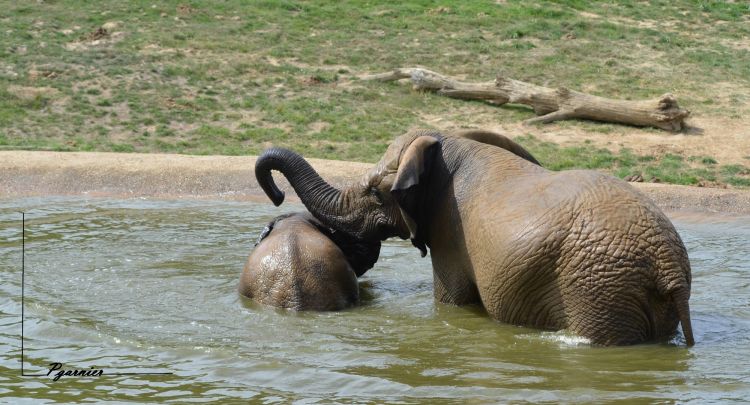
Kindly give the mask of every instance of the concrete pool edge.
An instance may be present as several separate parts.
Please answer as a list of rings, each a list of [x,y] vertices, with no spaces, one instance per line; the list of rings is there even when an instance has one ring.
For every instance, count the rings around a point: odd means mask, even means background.
[[[193,155],[87,152],[6,151],[0,151],[0,197],[15,197],[49,195],[79,195],[97,197],[143,197],[267,201],[254,176],[255,156],[197,156]],[[630,183],[654,200],[659,207],[668,212],[683,211],[740,214],[750,214],[750,190],[704,188],[650,183]],[[356,180],[371,168],[373,164],[319,159],[308,159],[322,177],[338,187]],[[286,191],[292,201],[298,200],[282,176],[276,176],[279,186]]]

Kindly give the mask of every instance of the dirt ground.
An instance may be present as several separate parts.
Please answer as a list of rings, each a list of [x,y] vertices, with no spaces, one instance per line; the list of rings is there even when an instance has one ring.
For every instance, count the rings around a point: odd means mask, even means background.
[[[529,132],[542,139],[560,144],[580,143],[589,139],[594,145],[604,147],[616,151],[623,147],[629,148],[639,155],[651,155],[662,156],[669,153],[687,157],[692,156],[706,156],[714,158],[721,164],[746,164],[750,162],[750,131],[744,120],[724,118],[711,119],[707,118],[691,118],[687,120],[689,127],[685,131],[677,133],[626,127],[618,128],[609,134],[599,134],[572,128],[546,129],[541,127]]]
[[[492,108],[474,103],[466,103],[471,105],[463,106],[465,116],[471,116],[471,126],[495,131],[512,136],[530,134],[542,140],[565,146],[578,145],[589,142],[594,146],[608,149],[613,152],[617,152],[622,148],[628,148],[638,155],[652,155],[658,158],[669,153],[686,157],[695,156],[713,157],[721,165],[737,164],[746,165],[750,162],[750,127],[745,119],[691,117],[686,120],[688,127],[683,131],[676,133],[648,128],[642,128],[620,125],[614,125],[606,132],[597,132],[584,129],[574,125],[561,125],[557,124],[530,126],[519,123],[500,124],[492,114]],[[422,116],[423,120],[439,128],[462,128],[462,123],[435,116]]]
[[[161,154],[15,151],[0,151],[0,198],[49,195],[80,195],[84,196],[129,198],[134,197],[207,199],[268,201],[255,180],[253,172],[256,156],[197,156]],[[666,212],[750,214],[750,190],[731,190],[644,183],[631,184],[654,200]],[[309,159],[321,176],[336,186],[341,186],[357,179],[372,167],[365,163]],[[288,183],[280,175],[275,177],[281,189],[287,191],[289,201],[298,201]]]

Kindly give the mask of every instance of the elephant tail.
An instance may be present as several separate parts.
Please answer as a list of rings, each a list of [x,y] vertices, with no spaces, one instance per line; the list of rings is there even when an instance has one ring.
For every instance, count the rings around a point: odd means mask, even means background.
[[[695,345],[690,317],[689,302],[689,292],[683,288],[672,293],[672,299],[675,305],[687,346],[689,347]]]

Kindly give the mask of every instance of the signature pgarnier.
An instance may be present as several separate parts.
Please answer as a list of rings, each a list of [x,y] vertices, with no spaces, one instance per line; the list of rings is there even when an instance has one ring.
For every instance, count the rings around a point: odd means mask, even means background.
[[[50,367],[47,376],[49,376],[54,372],[56,372],[53,378],[53,381],[58,381],[62,377],[66,377],[70,376],[77,377],[98,377],[104,374],[102,369],[97,369],[93,366],[89,369],[63,369],[63,364],[55,362],[56,363],[50,363]]]

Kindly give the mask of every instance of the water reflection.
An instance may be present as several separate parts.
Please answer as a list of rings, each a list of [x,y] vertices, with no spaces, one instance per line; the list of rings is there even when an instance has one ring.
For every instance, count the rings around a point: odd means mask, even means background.
[[[672,342],[621,348],[590,347],[583,339],[561,332],[546,332],[500,324],[489,319],[481,308],[440,305],[433,302],[430,264],[410,244],[391,240],[384,245],[379,263],[360,281],[362,306],[336,313],[296,313],[258,306],[235,293],[243,263],[262,227],[282,210],[263,204],[190,201],[59,199],[0,200],[0,290],[7,299],[0,302],[0,367],[3,377],[0,394],[11,402],[23,396],[68,403],[93,398],[124,401],[186,400],[193,397],[280,400],[335,397],[352,400],[412,400],[429,397],[430,402],[478,400],[578,402],[607,400],[696,402],[747,398],[750,391],[750,274],[749,219],[720,217],[715,221],[678,216],[674,221],[688,248],[694,273],[691,306],[697,345],[686,350],[679,336]],[[23,379],[18,376],[20,293],[20,208],[28,212],[27,235],[26,368],[41,371],[53,360],[84,369],[92,365],[112,371],[174,371],[172,376],[127,376],[55,383],[48,379]],[[283,211],[300,210],[301,206],[287,205]]]

